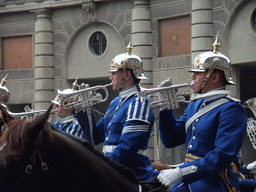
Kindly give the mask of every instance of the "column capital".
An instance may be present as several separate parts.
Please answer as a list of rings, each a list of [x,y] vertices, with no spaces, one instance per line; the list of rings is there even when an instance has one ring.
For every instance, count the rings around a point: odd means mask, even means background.
[[[150,0],[133,0],[134,2],[134,6],[145,5],[149,5],[150,4]]]
[[[44,9],[40,9],[32,10],[31,12],[36,14],[37,15],[37,19],[51,19],[51,15],[52,11],[49,9],[48,9],[42,8]]]

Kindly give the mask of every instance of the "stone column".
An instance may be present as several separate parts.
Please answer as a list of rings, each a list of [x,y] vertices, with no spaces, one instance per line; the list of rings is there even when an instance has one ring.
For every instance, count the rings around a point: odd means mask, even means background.
[[[147,80],[143,80],[141,83],[144,85],[152,85],[153,80],[152,73],[152,49],[151,44],[152,46],[151,39],[151,17],[149,4],[149,0],[134,0],[134,7],[132,11],[132,41],[133,47],[134,47],[132,52],[137,55],[141,58],[143,62],[143,67],[145,72],[145,76],[149,79]]]
[[[34,11],[37,15],[37,20],[35,24],[35,67],[34,71],[35,75],[35,83],[34,106],[34,110],[46,109],[50,106],[52,98],[54,100],[54,73],[53,50],[53,30],[51,16],[51,12],[45,9]]]
[[[152,71],[153,69],[152,59],[152,55],[151,28],[151,22],[150,1],[148,0],[134,0],[134,7],[132,11],[132,34],[133,54],[137,55],[142,59],[145,76],[149,79],[147,80],[142,80],[141,83],[143,87],[152,87],[153,81]],[[154,127],[153,134],[153,135],[150,140],[148,146],[147,154],[151,160],[156,161],[156,152],[157,133]]]
[[[212,50],[213,38],[213,26],[212,15],[211,0],[192,0],[192,10],[191,41],[191,49],[192,53],[191,58],[193,63],[194,58],[201,52],[209,51]]]

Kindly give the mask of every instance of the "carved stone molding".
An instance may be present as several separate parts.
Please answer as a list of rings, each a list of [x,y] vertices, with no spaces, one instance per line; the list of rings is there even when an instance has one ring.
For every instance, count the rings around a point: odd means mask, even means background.
[[[97,3],[96,3],[92,0],[84,0],[82,4],[82,8],[87,12],[89,13],[93,12],[98,9],[98,7]]]

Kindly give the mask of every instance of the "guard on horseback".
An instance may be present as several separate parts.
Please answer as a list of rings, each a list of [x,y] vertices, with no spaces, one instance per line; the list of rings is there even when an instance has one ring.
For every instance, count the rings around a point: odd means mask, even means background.
[[[75,117],[76,108],[65,108],[65,104],[66,106],[67,104],[75,101],[75,97],[69,97],[68,99],[61,97],[58,93],[57,96],[50,102],[54,103],[57,110],[57,114],[60,118],[56,123],[55,121],[54,127],[62,131],[70,134],[83,139],[86,139],[85,133],[84,132],[78,121]],[[77,78],[76,80],[73,84],[73,88],[71,89],[66,89],[60,92],[64,93],[67,93],[75,91],[78,85],[77,84]]]
[[[103,151],[105,155],[133,170],[140,181],[147,181],[153,178],[153,171],[150,160],[145,154],[152,129],[154,122],[154,113],[149,107],[149,101],[146,99],[142,101],[139,95],[139,84],[141,79],[147,79],[143,72],[143,67],[141,59],[136,55],[132,54],[131,42],[127,48],[127,53],[120,54],[113,58],[109,71],[111,74],[109,79],[112,81],[113,89],[114,91],[119,92],[119,96],[112,101],[104,117],[96,124],[94,120],[93,135],[93,139],[96,145],[104,142]],[[83,128],[88,130],[89,128],[87,117],[82,111],[77,114],[78,121]],[[89,133],[86,139],[91,140]]]
[[[0,86],[0,102],[1,106],[3,106],[6,110],[7,108],[7,103],[10,97],[10,93],[7,87],[5,86],[8,75],[8,73],[2,80]],[[0,120],[0,135],[4,132],[5,128],[4,123],[1,117]]]
[[[235,85],[230,76],[231,70],[231,64],[229,58],[218,52],[220,46],[217,33],[216,41],[213,45],[215,50],[202,53],[197,56],[192,64],[191,72],[195,90],[196,93],[192,94],[191,101],[180,119],[176,121],[173,111],[164,109],[160,110],[160,135],[163,143],[167,148],[172,148],[185,143],[186,147],[186,151],[185,162],[174,169],[170,169],[161,171],[157,178],[165,185],[172,187],[170,191],[214,191],[218,192],[223,191],[227,191],[232,192],[239,191],[238,178],[234,175],[231,164],[236,158],[242,145],[246,129],[247,121],[244,109],[237,99],[232,98],[229,91],[226,90],[226,85]],[[160,85],[165,86],[169,82],[165,82]]]

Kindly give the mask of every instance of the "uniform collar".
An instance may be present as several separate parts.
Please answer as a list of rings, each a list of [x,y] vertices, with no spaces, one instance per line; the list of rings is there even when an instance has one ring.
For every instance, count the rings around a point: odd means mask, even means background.
[[[139,92],[136,85],[134,86],[133,86],[119,92],[119,95],[122,99],[128,97],[129,95],[138,94]]]
[[[193,93],[192,92],[191,99],[189,100],[194,101],[195,101],[195,100],[204,98],[205,100],[205,102],[215,100],[220,98],[231,94],[231,92],[226,90],[224,89],[226,88],[222,88],[218,89],[212,90],[208,92],[203,94]]]
[[[74,114],[71,115],[63,117],[61,117],[59,121],[60,123],[64,123],[72,120],[75,119]]]

